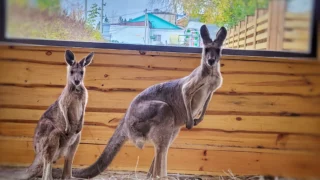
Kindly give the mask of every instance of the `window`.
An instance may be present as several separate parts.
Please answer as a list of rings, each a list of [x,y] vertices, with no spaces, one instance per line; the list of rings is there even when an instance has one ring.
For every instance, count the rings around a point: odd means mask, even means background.
[[[129,45],[148,45],[142,48],[170,51],[199,52],[202,42],[199,30],[202,24],[206,24],[213,39],[221,26],[225,26],[229,32],[224,45],[228,52],[243,54],[247,52],[252,55],[260,55],[261,51],[272,52],[281,56],[288,52],[293,52],[292,56],[300,55],[305,56],[315,56],[315,42],[312,37],[316,35],[315,26],[315,0],[218,0],[205,0],[201,1],[195,0],[140,0],[134,1],[126,0],[8,0],[1,3],[5,10],[5,26],[3,39],[7,41],[21,42],[48,43],[53,40],[57,44],[67,41],[86,42],[104,44],[108,47],[131,48],[137,47]]]
[[[161,41],[161,35],[154,35],[153,38],[154,36],[154,41]]]

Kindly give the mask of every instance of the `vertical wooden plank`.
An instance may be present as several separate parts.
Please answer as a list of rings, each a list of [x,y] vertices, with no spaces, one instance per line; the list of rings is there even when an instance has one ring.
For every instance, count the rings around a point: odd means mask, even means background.
[[[246,49],[246,45],[247,35],[247,30],[248,26],[247,28],[248,20],[248,18],[250,17],[246,16],[245,21],[245,25],[244,23],[245,28],[244,35],[245,35],[244,42],[244,49]]]
[[[228,47],[231,48],[231,44],[230,46],[231,42],[231,37],[232,39],[231,34],[232,32],[230,27],[229,29],[229,36],[228,43]]]
[[[237,27],[237,34],[238,32],[237,37],[237,49],[239,49],[240,33],[241,25],[241,21]]]
[[[232,30],[233,30],[233,35],[232,48],[236,47],[235,46],[234,44],[235,38],[235,31],[236,33],[235,28],[237,26],[234,26]]]
[[[286,1],[282,0],[283,1],[278,1],[278,7],[277,5],[278,10],[277,10],[279,14],[277,20],[278,20],[277,25],[278,25],[277,30],[277,35],[276,50],[281,51],[283,49],[284,35],[285,14],[286,12]]]
[[[268,24],[268,28],[267,49],[270,50],[276,50],[277,48],[277,38],[278,22],[278,18],[279,14],[278,7],[277,7],[281,1],[275,0],[270,0],[269,3],[269,13]]]
[[[254,18],[253,22],[254,20],[254,27],[253,42],[253,49],[256,49],[256,41],[257,27],[257,22],[258,14],[258,10],[256,9]]]

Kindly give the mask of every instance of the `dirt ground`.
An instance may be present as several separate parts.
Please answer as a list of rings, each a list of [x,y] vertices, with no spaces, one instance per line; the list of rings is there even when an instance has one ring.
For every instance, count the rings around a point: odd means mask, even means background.
[[[203,176],[193,175],[173,174],[169,174],[167,179],[172,180],[297,180],[299,179],[285,178],[276,177],[264,176],[236,176],[230,171],[226,172],[224,176]],[[147,173],[141,172],[119,171],[105,171],[105,172],[98,176],[94,178],[91,179],[94,180],[145,180],[147,179],[146,174]],[[0,171],[6,169],[14,169],[11,167],[0,167]],[[18,170],[24,168],[13,168]],[[37,179],[35,180],[39,180],[41,179]]]

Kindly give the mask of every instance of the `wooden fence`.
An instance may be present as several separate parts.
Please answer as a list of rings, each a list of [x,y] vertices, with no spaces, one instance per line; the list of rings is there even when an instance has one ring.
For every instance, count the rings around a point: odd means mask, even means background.
[[[236,25],[228,30],[228,35],[224,45],[228,48],[239,49],[247,49],[251,50],[253,49],[262,50],[301,51],[308,52],[310,47],[309,48],[311,33],[311,13],[302,14],[298,14],[286,12],[286,5],[285,1],[275,0],[270,0],[268,9],[256,9],[254,16],[248,16]]]
[[[274,58],[270,59],[261,57],[232,57],[224,56],[221,62],[221,69],[224,80],[223,85],[214,95],[206,113],[204,121],[191,130],[183,128],[169,151],[168,158],[168,168],[171,173],[203,174],[222,175],[230,169],[234,174],[247,175],[265,174],[295,177],[320,177],[320,65],[308,60],[293,60]],[[93,62],[87,69],[85,81],[89,96],[81,142],[76,154],[73,166],[78,167],[89,165],[95,161],[102,151],[128,106],[135,96],[144,89],[154,84],[186,76],[192,72],[200,63],[200,54],[152,52],[140,53],[136,51],[77,48],[67,48],[74,51],[78,60],[89,52],[95,51],[95,56]],[[64,57],[65,48],[36,46],[18,46],[10,47],[0,45],[0,165],[28,166],[32,162],[34,155],[32,138],[36,124],[47,107],[57,99],[65,84],[66,68]],[[147,171],[151,163],[154,151],[150,143],[142,150],[137,149],[132,143],[128,142],[120,151],[108,169],[113,170],[135,170],[138,159],[137,171]],[[60,160],[56,164],[60,167],[64,161]]]

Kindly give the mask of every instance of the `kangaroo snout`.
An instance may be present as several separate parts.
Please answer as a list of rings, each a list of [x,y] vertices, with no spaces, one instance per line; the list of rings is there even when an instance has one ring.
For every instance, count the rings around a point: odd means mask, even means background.
[[[208,62],[209,65],[212,66],[214,64],[216,60],[214,59],[209,59]]]
[[[80,83],[80,81],[78,80],[73,81],[75,82],[75,85],[79,85]]]

